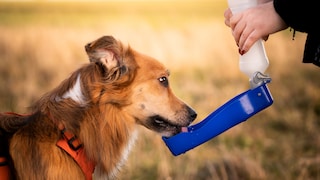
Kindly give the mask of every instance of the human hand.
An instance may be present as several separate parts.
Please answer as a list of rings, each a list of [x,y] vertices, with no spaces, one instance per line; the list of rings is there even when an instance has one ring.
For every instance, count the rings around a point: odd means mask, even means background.
[[[233,15],[229,7],[224,13],[225,20],[225,24],[232,29],[232,34],[239,48],[239,53],[243,55],[244,54],[249,51],[249,50],[256,41],[262,38],[262,39],[267,40],[269,35],[274,33],[285,29],[288,27],[275,10],[273,5],[273,1],[271,1],[266,3],[257,5],[257,6],[250,8],[238,13]]]

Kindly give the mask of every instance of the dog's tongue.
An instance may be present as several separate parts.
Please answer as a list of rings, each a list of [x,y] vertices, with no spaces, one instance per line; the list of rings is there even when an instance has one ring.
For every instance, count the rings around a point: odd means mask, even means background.
[[[181,127],[181,132],[188,132],[188,127]]]

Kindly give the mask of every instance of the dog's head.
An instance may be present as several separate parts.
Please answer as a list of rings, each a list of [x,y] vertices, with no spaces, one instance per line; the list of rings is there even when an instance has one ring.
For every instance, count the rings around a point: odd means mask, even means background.
[[[182,127],[188,126],[197,116],[196,112],[185,103],[175,96],[170,87],[169,78],[169,71],[158,61],[148,56],[139,53],[130,48],[131,47],[124,48],[121,43],[110,36],[104,36],[91,43],[87,44],[85,48],[91,62],[96,62],[105,67],[108,71],[119,66],[125,66],[126,72],[120,75],[119,79],[129,75],[131,80],[120,91],[128,96],[120,96],[123,98],[125,97],[127,102],[122,105],[116,105],[124,112],[128,114],[135,119],[135,122],[161,134],[163,136],[171,136],[181,132]],[[108,102],[117,102],[117,95],[113,95],[114,100]]]

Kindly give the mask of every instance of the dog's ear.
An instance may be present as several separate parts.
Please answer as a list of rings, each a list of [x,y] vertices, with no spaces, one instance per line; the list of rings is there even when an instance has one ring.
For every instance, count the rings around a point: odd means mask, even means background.
[[[120,56],[121,48],[121,43],[111,36],[104,36],[92,42],[87,44],[85,47],[86,52],[89,57],[90,62],[99,62],[101,63],[109,70],[120,65],[121,55]]]

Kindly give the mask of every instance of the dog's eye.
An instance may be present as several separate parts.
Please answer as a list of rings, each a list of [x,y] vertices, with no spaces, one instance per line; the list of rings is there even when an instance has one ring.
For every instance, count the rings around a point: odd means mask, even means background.
[[[166,87],[167,87],[169,83],[168,82],[167,77],[161,77],[158,79],[161,84]]]

